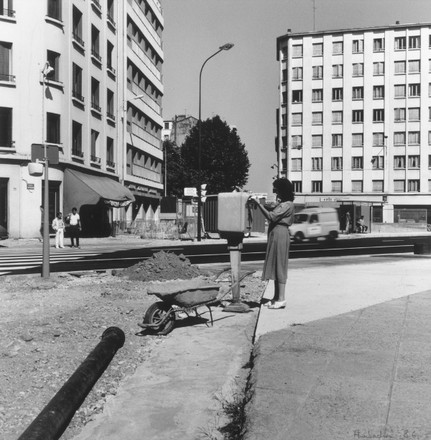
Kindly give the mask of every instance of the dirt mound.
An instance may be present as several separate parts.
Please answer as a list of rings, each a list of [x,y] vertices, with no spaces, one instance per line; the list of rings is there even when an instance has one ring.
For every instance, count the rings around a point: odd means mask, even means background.
[[[140,262],[135,265],[120,271],[112,271],[113,275],[125,277],[131,280],[148,281],[156,281],[180,279],[191,279],[203,275],[199,268],[191,264],[189,259],[182,254],[178,255],[170,252],[161,251],[156,253],[150,258]]]

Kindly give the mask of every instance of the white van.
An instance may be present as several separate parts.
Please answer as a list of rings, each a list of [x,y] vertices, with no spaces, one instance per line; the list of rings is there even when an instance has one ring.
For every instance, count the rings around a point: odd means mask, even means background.
[[[336,239],[338,236],[340,228],[338,213],[336,209],[332,208],[307,208],[294,214],[294,221],[290,228],[291,236],[295,242],[301,242],[305,239],[316,239],[319,237],[325,237],[329,239]]]

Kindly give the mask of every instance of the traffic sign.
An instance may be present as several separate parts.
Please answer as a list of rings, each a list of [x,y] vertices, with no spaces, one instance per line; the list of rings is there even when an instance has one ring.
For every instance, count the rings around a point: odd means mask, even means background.
[[[45,160],[45,149],[43,144],[31,144],[31,158],[32,162],[41,161]],[[58,146],[54,145],[46,145],[46,153],[49,165],[57,165],[59,162],[59,151]]]

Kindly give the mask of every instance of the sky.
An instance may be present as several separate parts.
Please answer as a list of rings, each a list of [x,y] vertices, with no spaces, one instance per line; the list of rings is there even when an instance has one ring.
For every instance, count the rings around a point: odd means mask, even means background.
[[[164,53],[163,78],[164,87],[163,108],[163,119],[169,119],[178,114],[186,114],[198,117],[199,95],[199,72],[204,61],[226,43],[233,43],[234,47],[228,51],[222,51],[208,62],[202,71],[202,120],[218,115],[230,126],[235,126],[240,139],[245,145],[251,164],[248,182],[244,189],[256,192],[272,192],[272,182],[278,171],[270,167],[276,163],[275,141],[276,131],[276,109],[279,104],[278,98],[279,68],[276,58],[276,38],[286,34],[288,29],[297,32],[344,29],[359,27],[392,25],[399,20],[401,24],[431,22],[431,0],[313,0],[239,0],[161,0],[164,18],[163,47]]]

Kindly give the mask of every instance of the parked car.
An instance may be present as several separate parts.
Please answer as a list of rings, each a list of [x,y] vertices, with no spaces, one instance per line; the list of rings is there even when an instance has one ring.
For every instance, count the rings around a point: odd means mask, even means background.
[[[332,240],[337,238],[339,234],[340,226],[338,214],[337,210],[333,208],[319,208],[307,208],[295,214],[294,215],[294,221],[290,228],[291,236],[295,242],[301,242],[305,239],[316,239],[320,237],[325,237]]]

